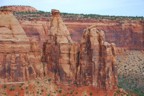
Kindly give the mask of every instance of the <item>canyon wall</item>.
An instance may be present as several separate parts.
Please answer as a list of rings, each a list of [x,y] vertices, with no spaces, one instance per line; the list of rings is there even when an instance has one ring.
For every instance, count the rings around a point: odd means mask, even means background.
[[[83,28],[84,29],[92,25],[96,25],[98,30],[104,30],[105,32],[106,39],[108,42],[112,42],[116,44],[117,48],[118,47],[129,49],[143,50],[144,48],[144,22],[139,20],[106,20],[96,20],[95,23],[91,22],[81,22],[74,20],[72,21],[66,21],[65,23],[68,28],[68,29],[73,40],[77,42],[80,42],[83,32]],[[44,28],[40,30],[38,29],[37,31],[37,27],[35,25],[35,21],[26,21],[22,20],[21,23],[22,26],[26,32],[27,33],[31,33],[35,32],[35,34],[42,34],[44,29]],[[37,21],[37,25],[41,24],[39,22],[47,23],[48,25],[49,21]],[[31,25],[31,27],[35,30],[33,30],[29,27],[25,27],[29,25]],[[50,25],[47,26],[49,32],[50,29]],[[42,36],[40,35],[39,35],[40,37]],[[34,34],[33,36],[35,36]]]
[[[50,22],[42,21],[33,21],[35,22],[31,21],[20,21],[20,23],[25,31],[27,36],[32,39],[36,39],[39,43],[42,48],[43,44],[47,39],[48,32],[50,28],[49,23]]]

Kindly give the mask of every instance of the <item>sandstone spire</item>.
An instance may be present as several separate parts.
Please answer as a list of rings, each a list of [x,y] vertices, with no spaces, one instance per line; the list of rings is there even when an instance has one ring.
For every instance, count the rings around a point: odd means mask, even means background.
[[[70,36],[70,34],[67,28],[63,22],[59,11],[54,9],[50,12],[52,13],[52,17],[50,25],[50,31],[48,35],[48,39],[44,46],[44,52],[45,62],[47,62],[47,68],[51,71],[47,73],[51,73],[50,72],[54,73],[53,77],[58,79],[57,80],[63,81],[74,80],[75,76],[76,64],[76,51],[77,53],[76,47],[72,40]]]
[[[61,17],[60,14],[59,10],[52,9],[54,10],[51,11],[52,15],[52,18],[50,24],[50,31],[49,36],[51,37],[51,36],[55,38],[56,39],[55,42],[60,43],[73,43],[72,38],[71,40],[70,34]],[[51,38],[49,39],[52,40]]]

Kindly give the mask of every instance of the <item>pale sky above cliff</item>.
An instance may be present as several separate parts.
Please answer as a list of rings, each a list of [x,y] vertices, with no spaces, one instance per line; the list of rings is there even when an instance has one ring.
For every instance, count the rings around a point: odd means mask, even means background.
[[[130,16],[144,16],[144,0],[0,0],[0,6],[9,5],[27,5],[32,6],[38,9],[38,10],[49,11],[52,9],[59,9],[61,12],[76,13],[95,14],[108,15],[113,15]]]

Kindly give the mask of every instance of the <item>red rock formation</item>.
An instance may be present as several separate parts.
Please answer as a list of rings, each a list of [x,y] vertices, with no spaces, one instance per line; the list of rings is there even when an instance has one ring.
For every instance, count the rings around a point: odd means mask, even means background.
[[[42,21],[44,22],[40,21],[20,21],[20,25],[21,24],[23,28],[26,33],[26,35],[30,38],[38,39],[36,40],[40,42],[40,45],[44,45],[42,44],[46,41],[48,33],[49,27],[49,22],[45,21],[46,22]]]
[[[37,12],[37,9],[33,8],[35,7],[27,6],[19,6],[13,5],[15,6],[4,6],[0,7],[0,9],[5,9],[10,10],[14,12]]]
[[[52,16],[50,31],[47,38],[48,39],[46,43],[44,45],[44,63],[46,63],[47,73],[50,77],[51,74],[56,80],[64,83],[70,81],[75,81],[79,85],[91,85],[97,88],[102,89],[107,89],[107,90],[111,89],[115,89],[117,85],[117,77],[115,65],[115,55],[116,57],[115,48],[115,44],[113,44],[105,42],[105,39],[104,32],[95,28],[95,26],[92,26],[85,30],[80,44],[80,48],[78,50],[78,45],[74,43],[71,39],[70,34],[63,22],[60,16],[60,14],[58,10],[52,10]]]
[[[105,42],[105,39],[104,32],[100,30],[97,30],[95,26],[92,26],[88,28],[84,31],[82,38],[80,47],[79,62],[78,74],[77,78],[78,82],[82,85],[92,85],[96,87],[102,89],[100,88],[107,89],[112,89],[116,88],[117,84],[117,77],[115,65],[115,44],[111,43],[109,43]]]
[[[28,80],[34,78],[39,75],[42,75],[43,73],[43,67],[40,60],[41,58],[40,48],[39,50],[37,44],[34,40],[32,40],[30,41],[26,35],[24,31],[20,25],[17,19],[13,16],[12,12],[5,10],[1,10],[0,13],[0,59],[0,76],[1,82],[19,81],[23,81]]]
[[[130,21],[126,20],[127,21],[121,20],[123,21],[118,21],[110,20],[112,21],[100,20],[102,21],[97,21],[94,23],[90,23],[85,22],[83,23],[76,21],[71,22],[67,21],[65,23],[68,28],[69,31],[72,39],[73,40],[77,42],[80,42],[81,36],[82,38],[83,30],[84,29],[92,25],[97,25],[97,29],[105,31],[105,36],[107,41],[110,42],[114,42],[117,46],[118,47],[126,48],[128,49],[132,49],[143,50],[144,48],[144,43],[143,45],[144,39],[143,40],[144,34],[144,23],[141,21],[135,20]],[[37,21],[37,23],[32,23],[35,21],[27,23],[25,22],[27,21],[21,23],[21,24],[24,29],[29,37],[34,37],[38,35],[39,35],[40,38],[45,38],[45,35],[43,34],[45,29],[42,27],[40,26],[44,25],[45,27],[45,22],[43,21]],[[44,28],[46,28],[49,30],[48,28],[51,27],[47,24],[48,25]],[[46,22],[48,23],[50,22]]]
[[[48,72],[46,73],[50,74],[50,72],[54,73],[53,78],[62,82],[65,82],[69,80],[75,80],[76,65],[77,61],[76,57],[77,49],[76,45],[72,40],[70,36],[70,34],[63,22],[61,17],[60,16],[60,12],[57,10],[52,10],[52,17],[50,27],[50,31],[47,38],[47,42],[44,45],[44,55],[45,61],[47,64],[47,68]]]
[[[118,46],[116,47],[120,47],[134,50],[136,49],[139,50],[143,50],[144,48],[143,44],[144,40],[143,38],[144,34],[143,28],[144,28],[143,24],[144,24],[142,21],[138,20],[124,20],[118,21],[120,20],[114,21],[116,20],[112,20],[106,21],[108,20],[104,20],[98,21],[98,19],[95,23],[91,23],[83,22],[85,23],[80,23],[76,21],[70,22],[66,22],[66,25],[70,27],[67,28],[69,29],[71,34],[72,34],[72,39],[76,41],[80,41],[80,37],[81,37],[83,33],[82,32],[83,28],[87,28],[86,27],[94,24],[97,25],[97,29],[105,31],[105,36],[107,41],[109,42],[113,42]],[[79,28],[76,27],[79,26]]]
[[[67,28],[63,22],[58,10],[52,10],[52,17],[50,25],[50,30],[47,36],[47,40],[43,46],[43,55],[42,57],[41,50],[39,46],[37,39],[28,38],[17,20],[11,12],[5,10],[0,12],[0,37],[1,35],[0,42],[0,82],[23,81],[34,79],[37,77],[43,77],[44,74],[55,79],[57,82],[60,81],[60,83],[65,84],[70,83],[68,84],[75,83],[82,86],[88,85],[96,88],[93,89],[101,89],[105,91],[105,89],[109,90],[110,88],[112,91],[116,88],[117,82],[116,70],[115,65],[115,45],[105,42],[104,32],[95,28],[95,26],[90,27],[85,30],[81,41],[80,46],[72,40],[69,32]],[[43,60],[43,65],[42,63]]]

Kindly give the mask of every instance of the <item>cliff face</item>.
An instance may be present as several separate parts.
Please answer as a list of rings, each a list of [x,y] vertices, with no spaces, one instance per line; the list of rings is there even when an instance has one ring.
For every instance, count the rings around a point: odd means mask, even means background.
[[[48,32],[50,25],[49,27],[49,22],[43,21],[20,21],[20,25],[21,24],[23,28],[26,33],[27,36],[32,39],[35,39],[40,42],[41,48],[44,42],[45,42],[47,38]]]
[[[42,71],[40,68],[41,63],[40,62],[40,51],[37,42],[34,40],[29,40],[21,26],[18,21],[13,15],[13,14],[9,11],[3,10],[5,11],[0,11],[0,49],[0,81],[2,82],[23,81],[28,80],[34,78],[38,75],[40,74],[40,70]]]
[[[0,7],[0,9],[3,9],[10,10],[14,12],[37,12],[37,9],[34,8],[30,6],[4,6]]]
[[[82,29],[88,27],[92,25],[96,25],[98,30],[103,30],[105,33],[106,40],[109,42],[111,42],[115,43],[117,47],[126,48],[131,50],[135,50],[135,49],[139,50],[143,50],[144,48],[144,43],[143,45],[144,39],[144,22],[137,20],[120,20],[122,21],[116,20],[118,21],[114,20],[100,20],[102,21],[97,21],[94,23],[90,23],[84,22],[86,23],[80,23],[76,21],[70,22],[66,22],[66,26],[67,25],[69,30],[72,35],[72,39],[76,41],[80,41],[80,39],[82,35],[83,34]]]
[[[101,21],[97,21],[94,23],[86,23],[88,22],[83,23],[76,21],[70,21],[72,22],[66,21],[65,23],[68,28],[69,31],[72,39],[73,41],[80,42],[83,33],[83,29],[84,29],[92,25],[96,25],[97,27],[97,29],[105,31],[105,36],[107,41],[110,42],[114,42],[118,48],[119,47],[123,48],[132,49],[143,50],[144,48],[144,43],[143,45],[144,39],[143,40],[144,34],[144,23],[141,21],[134,20],[130,21],[126,20],[126,21],[108,21],[105,20]],[[24,29],[26,32],[27,33],[32,33],[32,32],[39,35],[39,37],[43,37],[42,38],[46,35],[42,35],[44,29],[45,28],[41,27],[42,22],[43,22],[44,27],[45,26],[44,24],[47,23],[47,33],[49,30],[50,26],[48,25],[49,21],[45,22],[45,21],[38,21],[36,22],[38,23],[34,23],[34,21],[29,21],[26,23],[27,21],[23,21],[21,24]],[[29,37],[34,37],[35,35],[30,34],[30,35],[28,34]],[[30,27],[26,27],[30,25],[32,26]],[[36,25],[37,24],[37,27]]]
[[[97,25],[98,30],[99,29],[103,29],[105,31],[106,35],[106,40],[110,42],[114,42],[118,47],[123,47],[129,49],[135,49],[140,50],[144,49],[143,42],[144,41],[143,37],[144,31],[143,29],[144,25],[143,27],[143,22],[139,21],[133,21],[135,20],[130,21],[126,20],[127,21],[121,21],[111,24],[113,23],[106,24],[109,26],[104,26],[104,27],[100,25]]]

